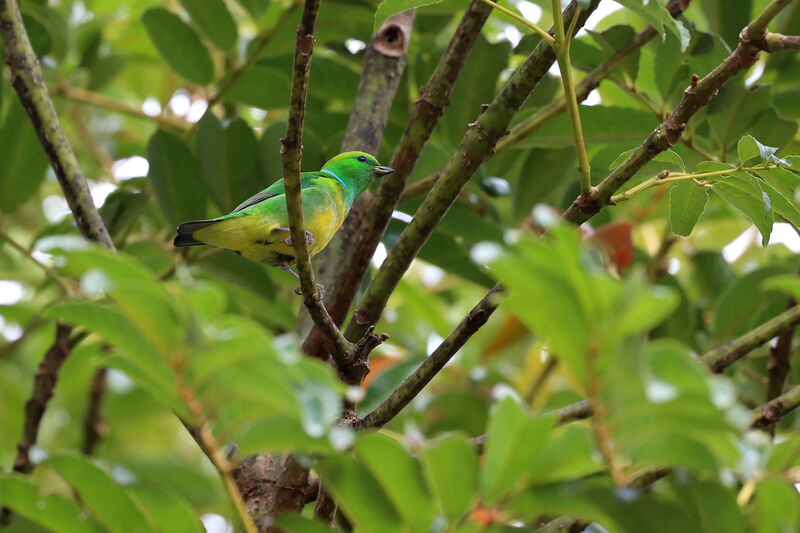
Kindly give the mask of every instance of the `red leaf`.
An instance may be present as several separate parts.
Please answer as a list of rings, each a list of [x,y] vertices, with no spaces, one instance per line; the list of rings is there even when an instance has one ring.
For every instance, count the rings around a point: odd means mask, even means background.
[[[630,265],[634,256],[634,249],[632,237],[632,223],[626,221],[610,222],[594,230],[592,237],[614,263],[620,272]]]

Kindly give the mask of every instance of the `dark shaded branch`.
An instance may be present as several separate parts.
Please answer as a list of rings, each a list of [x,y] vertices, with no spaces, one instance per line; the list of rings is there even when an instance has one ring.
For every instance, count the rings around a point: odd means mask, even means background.
[[[765,429],[776,423],[783,417],[800,405],[800,386],[794,386],[786,392],[757,408],[752,411],[751,426],[758,429]]]
[[[105,425],[100,408],[106,388],[106,368],[99,368],[94,375],[90,385],[89,398],[89,404],[84,418],[83,427],[83,439],[81,447],[81,452],[86,455],[92,455],[97,444],[105,433]]]
[[[415,9],[391,16],[373,37],[365,51],[361,76],[355,102],[341,146],[341,152],[354,150],[363,151],[377,155],[394,98],[406,65],[406,51],[410,41]],[[356,199],[341,228],[316,261],[319,277],[326,288],[325,304],[336,324],[342,325],[362,276],[356,276],[351,266],[354,255],[363,253],[357,241],[367,214],[373,207],[374,199],[368,190]],[[319,328],[314,328],[303,343],[304,352],[313,356],[324,358],[320,351],[325,349],[324,336]],[[385,180],[394,179],[394,174]]]
[[[776,33],[772,33],[768,32],[766,35],[766,40],[767,44],[766,51],[773,53],[782,51],[791,50],[795,51],[800,50],[800,36],[787,36]]]
[[[479,302],[443,342],[420,365],[413,373],[404,380],[402,384],[393,391],[388,398],[356,424],[357,428],[381,427],[397,415],[433,378],[478,329],[483,326],[499,304],[497,300],[502,289],[498,284]]]
[[[348,339],[359,338],[380,316],[390,295],[415,257],[477,169],[492,152],[497,141],[504,135],[510,122],[530,93],[539,83],[555,60],[554,52],[546,43],[540,42],[531,54],[489,106],[485,107],[475,122],[470,123],[459,147],[445,167],[439,180],[415,214],[414,218],[404,230],[359,302],[346,333]],[[596,7],[600,0],[593,0],[588,8],[577,13],[579,28]],[[577,2],[572,2],[564,12],[564,20],[571,22],[577,11]]]
[[[332,524],[336,514],[337,508],[337,503],[320,483],[318,490],[314,512],[314,518],[326,524]]]
[[[770,351],[770,357],[767,364],[768,379],[766,401],[774,399],[782,393],[790,368],[792,341],[795,327],[789,327],[778,335],[777,343]],[[796,305],[794,298],[791,298],[787,304],[787,311]]]
[[[33,466],[30,461],[29,450],[37,441],[39,426],[49,401],[52,397],[57,381],[59,369],[68,356],[72,348],[69,342],[71,327],[57,323],[54,343],[48,350],[38,368],[34,381],[33,391],[25,406],[25,417],[22,438],[17,446],[18,453],[15,459],[13,470],[22,473],[29,473]]]
[[[593,69],[575,86],[577,102],[581,102],[586,99],[591,92],[599,86],[601,81],[610,76],[619,65],[629,56],[640,48],[659,33],[651,26],[647,26],[627,43],[604,62]],[[517,144],[522,140],[558,116],[566,110],[566,97],[562,95],[538,110],[532,115],[515,126],[510,130],[509,134],[499,141],[496,148],[497,154]],[[671,0],[667,7],[673,17],[679,16],[688,6],[691,0]]]
[[[598,185],[595,191],[588,198],[578,197],[563,215],[565,219],[577,224],[583,223],[611,202],[611,196],[646,164],[658,154],[668,149],[678,142],[690,118],[711,100],[726,82],[741,71],[747,69],[754,64],[760,51],[768,50],[769,44],[765,27],[791,0],[774,0],[749,26],[742,30],[737,48],[714,69],[701,80],[694,74],[691,84],[684,92],[684,96],[676,108],[632,154]]]

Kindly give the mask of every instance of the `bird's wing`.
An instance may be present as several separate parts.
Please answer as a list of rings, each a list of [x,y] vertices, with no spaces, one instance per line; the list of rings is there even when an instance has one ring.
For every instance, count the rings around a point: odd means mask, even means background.
[[[265,189],[245,200],[234,209],[231,213],[236,213],[272,197],[276,196],[283,195],[285,191],[284,186],[284,180],[280,179]],[[301,190],[309,188],[313,186],[316,179],[325,176],[317,172],[307,172],[301,174]]]

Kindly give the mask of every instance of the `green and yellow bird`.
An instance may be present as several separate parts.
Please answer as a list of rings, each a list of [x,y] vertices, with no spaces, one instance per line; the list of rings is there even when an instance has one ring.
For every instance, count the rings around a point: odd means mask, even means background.
[[[255,260],[278,266],[298,277],[289,267],[295,260],[284,193],[284,180],[280,179],[269,187],[244,201],[229,214],[214,219],[183,222],[177,229],[178,234],[174,241],[176,247],[207,245],[229,250]],[[342,224],[356,197],[364,191],[373,180],[394,172],[392,168],[380,165],[374,156],[363,152],[344,152],[330,159],[319,172],[301,172],[301,189],[306,235],[309,253],[313,256],[323,250]]]

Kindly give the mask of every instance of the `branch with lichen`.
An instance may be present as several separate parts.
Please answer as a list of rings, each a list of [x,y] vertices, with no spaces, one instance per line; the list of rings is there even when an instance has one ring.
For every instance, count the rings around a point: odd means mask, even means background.
[[[767,25],[791,0],[773,0],[753,22],[742,30],[737,48],[706,76],[701,79],[694,74],[690,85],[684,92],[683,98],[675,109],[632,154],[598,185],[596,189],[589,197],[581,196],[576,199],[563,215],[565,219],[577,224],[583,223],[611,202],[612,196],[647,163],[660,153],[668,149],[679,141],[689,120],[714,97],[723,85],[741,71],[753,65],[760,51],[769,51],[770,41],[775,42],[775,35],[766,31]]]
[[[485,107],[475,122],[470,123],[460,145],[445,167],[441,176],[389,253],[358,304],[346,333],[348,339],[360,338],[369,327],[377,322],[391,294],[405,272],[476,170],[490,155],[496,143],[505,133],[509,123],[555,61],[555,55],[549,45],[541,41],[489,106]],[[575,27],[581,26],[596,7],[600,0],[593,0],[588,9],[578,13],[577,2],[572,2],[564,11],[564,19],[571,22],[574,17],[579,17]]]

